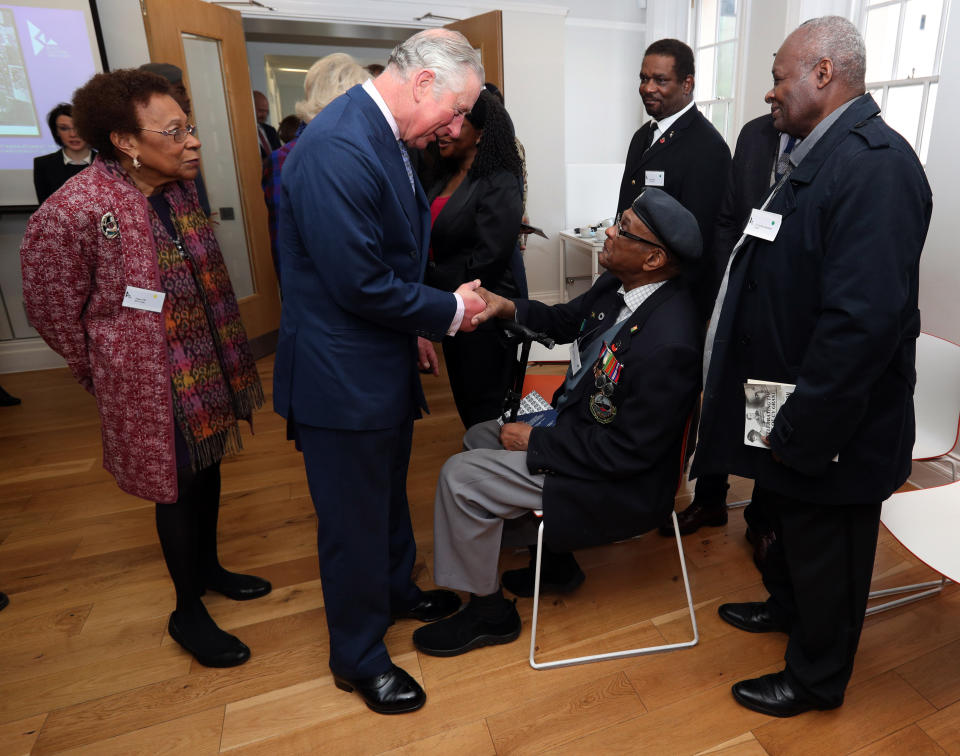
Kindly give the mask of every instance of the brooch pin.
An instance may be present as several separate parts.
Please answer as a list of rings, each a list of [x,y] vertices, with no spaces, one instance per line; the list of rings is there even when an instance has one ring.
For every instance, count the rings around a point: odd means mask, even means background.
[[[107,212],[102,217],[100,223],[100,227],[103,234],[106,238],[111,240],[117,238],[120,233],[118,222],[112,212]]]

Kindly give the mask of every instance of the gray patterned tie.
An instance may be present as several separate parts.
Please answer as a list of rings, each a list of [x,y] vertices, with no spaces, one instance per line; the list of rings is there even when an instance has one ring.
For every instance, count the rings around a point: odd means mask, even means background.
[[[411,188],[416,193],[414,175],[407,150],[402,140],[398,140],[398,144],[404,165],[410,182]]]

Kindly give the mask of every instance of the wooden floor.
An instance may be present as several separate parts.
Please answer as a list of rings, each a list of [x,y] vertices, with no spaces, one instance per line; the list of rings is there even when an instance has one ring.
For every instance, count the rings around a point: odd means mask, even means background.
[[[245,433],[245,452],[223,464],[222,559],[229,568],[257,572],[273,581],[274,593],[260,600],[238,604],[216,595],[206,601],[218,623],[240,636],[252,648],[253,658],[238,669],[214,670],[198,666],[164,632],[174,597],[155,536],[152,504],[121,493],[102,467],[94,401],[74,384],[65,370],[1,376],[3,385],[24,404],[0,411],[0,587],[12,600],[0,616],[0,754],[261,754],[490,753],[787,754],[960,754],[960,589],[951,584],[940,596],[868,619],[844,707],[780,721],[740,708],[730,696],[732,682],[781,668],[786,636],[741,633],[717,619],[716,606],[723,601],[762,599],[765,595],[750,557],[740,510],[732,510],[729,524],[684,539],[702,639],[696,649],[550,671],[534,671],[526,664],[531,600],[518,600],[525,631],[517,642],[445,660],[420,655],[411,646],[412,620],[395,623],[386,638],[392,657],[425,685],[429,702],[417,713],[386,718],[369,712],[358,697],[336,690],[330,678],[322,596],[315,555],[315,523],[300,457],[284,439],[282,421],[267,408],[256,416],[256,436]],[[588,580],[577,593],[542,608],[543,657],[689,638],[674,544],[653,532],[638,541],[579,552]],[[461,432],[445,380],[425,380],[434,414],[418,423],[408,489],[419,549],[415,579],[424,587],[432,586],[432,499],[439,467],[459,446]],[[877,556],[877,584],[898,584],[931,575],[883,532]],[[502,567],[521,565],[526,554],[504,553]],[[739,480],[730,499],[747,497],[749,488]],[[272,359],[258,363],[268,389]]]

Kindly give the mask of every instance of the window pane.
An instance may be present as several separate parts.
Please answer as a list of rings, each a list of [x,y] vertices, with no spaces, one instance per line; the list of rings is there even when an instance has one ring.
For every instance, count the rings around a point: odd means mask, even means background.
[[[736,36],[737,18],[736,20],[737,8],[737,4],[736,0],[720,0],[720,12],[718,33],[717,37],[718,41],[733,40]]]
[[[717,46],[716,97],[733,98],[734,88],[735,58],[735,41],[730,41]]]
[[[700,7],[698,45],[713,44],[716,40],[716,30],[717,0],[701,0]]]
[[[883,116],[885,121],[894,129],[900,133],[910,144],[916,146],[918,131],[919,115],[923,91],[923,84],[916,84],[907,86],[891,87],[888,92],[887,103]]]
[[[938,84],[932,83],[929,87],[929,91],[922,136],[921,141],[921,148],[919,156],[922,164],[926,164],[934,110],[936,99]]]
[[[883,110],[884,104],[883,98],[884,96],[884,88],[876,88],[867,91],[873,98],[879,107]]]
[[[717,48],[709,47],[698,51],[695,84],[695,98],[704,100],[717,98],[715,82],[715,57]]]
[[[900,4],[869,10],[867,14],[866,30],[864,36],[867,53],[867,63],[866,80],[869,82],[890,80],[893,76],[893,64],[896,45],[896,38],[899,21]]]
[[[724,138],[726,138],[726,128],[727,114],[729,105],[726,101],[721,103],[716,103],[712,105],[710,114],[708,117],[711,122]]]
[[[933,75],[934,63],[942,13],[943,0],[907,0],[896,78],[909,78]]]

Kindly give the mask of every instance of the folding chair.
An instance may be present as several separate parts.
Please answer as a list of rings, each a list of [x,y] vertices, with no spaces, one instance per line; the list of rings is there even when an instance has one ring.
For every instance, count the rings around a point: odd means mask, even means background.
[[[610,652],[543,662],[536,662],[535,657],[541,577],[541,560],[543,548],[544,521],[541,510],[534,513],[540,520],[538,531],[537,548],[529,661],[530,666],[535,669],[549,669],[593,662],[668,651],[696,646],[699,640],[699,636],[683,549],[675,510],[672,513],[674,531],[693,633],[693,638],[689,641]],[[685,467],[686,447],[692,417],[688,417],[684,429],[680,453],[680,471],[677,490],[682,486]]]
[[[913,461],[943,461],[950,465],[952,482],[957,480],[955,461],[948,456],[956,445],[960,431],[960,346],[927,333],[921,333],[917,341],[916,363],[917,381],[914,397],[916,436],[912,454]],[[955,508],[960,513],[960,502],[949,485],[895,494],[883,505],[882,522],[903,545],[922,560],[927,561],[909,544],[919,544],[922,550],[927,540],[939,534],[925,532],[931,528],[920,507],[914,510],[912,502],[922,500],[926,504],[933,499],[946,501],[946,516],[952,515]],[[874,591],[869,594],[870,599],[903,594],[912,594],[870,607],[866,611],[867,616],[903,605],[941,592],[947,579],[936,580]],[[924,491],[936,491],[926,497],[917,497]],[[940,523],[960,520],[934,520]],[[944,574],[936,565],[931,567]],[[905,540],[898,534],[905,534]]]

